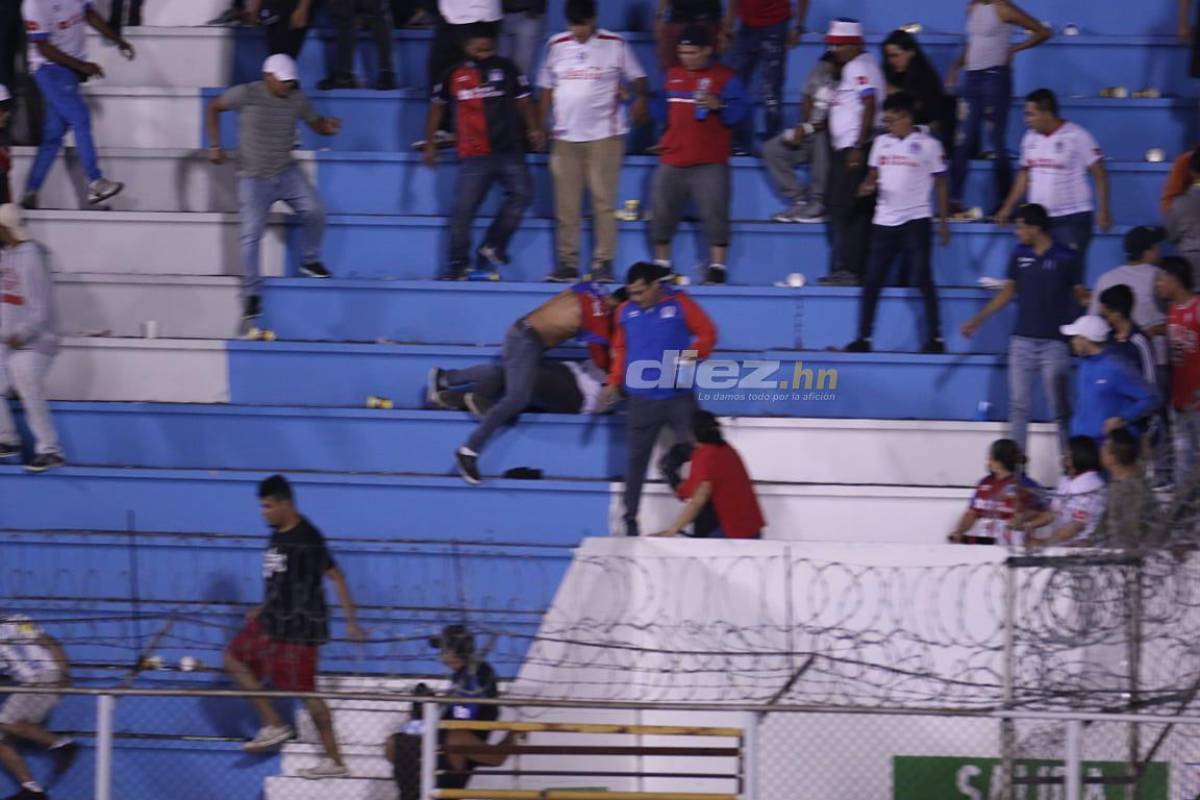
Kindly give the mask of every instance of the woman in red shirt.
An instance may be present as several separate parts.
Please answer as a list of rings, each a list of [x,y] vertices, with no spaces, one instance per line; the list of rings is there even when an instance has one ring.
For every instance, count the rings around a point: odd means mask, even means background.
[[[717,418],[709,412],[697,411],[693,417],[693,433],[698,443],[692,455],[689,477],[677,490],[677,496],[688,501],[671,527],[656,536],[674,536],[698,519],[706,510],[715,514],[718,527],[706,535],[715,538],[750,539],[761,538],[761,529],[767,525],[756,500],[752,482],[737,451],[724,440]]]

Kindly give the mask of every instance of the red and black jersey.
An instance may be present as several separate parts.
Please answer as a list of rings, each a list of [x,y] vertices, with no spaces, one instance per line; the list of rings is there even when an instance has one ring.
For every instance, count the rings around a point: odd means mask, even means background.
[[[531,92],[527,79],[511,60],[496,56],[482,61],[466,60],[451,68],[433,90],[433,101],[448,104],[455,117],[458,155],[463,158],[518,152],[524,150],[525,128],[517,101],[530,96]]]

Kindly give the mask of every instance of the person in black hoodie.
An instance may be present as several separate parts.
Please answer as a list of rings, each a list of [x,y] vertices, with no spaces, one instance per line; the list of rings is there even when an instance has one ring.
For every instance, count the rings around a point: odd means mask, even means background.
[[[883,73],[886,81],[888,94],[903,91],[913,97],[916,103],[914,120],[918,126],[928,126],[930,134],[939,140],[947,153],[953,152],[954,135],[956,123],[955,100],[945,93],[943,81],[913,35],[903,30],[893,30],[885,40],[882,46]]]

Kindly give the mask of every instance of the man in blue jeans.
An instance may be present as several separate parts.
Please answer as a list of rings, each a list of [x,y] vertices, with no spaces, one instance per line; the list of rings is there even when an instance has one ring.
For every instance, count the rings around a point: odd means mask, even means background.
[[[771,139],[780,133],[783,127],[782,101],[788,48],[797,46],[805,29],[808,0],[796,0],[795,25],[788,25],[793,18],[790,0],[730,0],[727,15],[724,21],[725,36],[733,41],[733,66],[747,90],[752,86],[755,73],[761,63],[761,79],[760,88],[765,115],[765,140]],[[735,140],[735,146],[752,155],[755,114],[750,115]],[[742,25],[736,29],[736,22],[740,16]]]
[[[477,211],[494,184],[501,185],[505,199],[477,251],[475,276],[489,280],[500,280],[499,267],[509,264],[508,247],[531,200],[532,186],[525,160],[525,140],[536,150],[542,149],[545,141],[531,97],[528,81],[512,61],[496,55],[496,41],[492,25],[477,23],[468,27],[463,47],[466,59],[449,69],[433,88],[423,148],[425,165],[432,167],[437,163],[436,134],[448,109],[455,117],[460,167],[454,193],[455,198],[449,225],[448,264],[439,279],[456,281],[466,278],[470,261],[471,227]]]
[[[960,329],[965,338],[972,336],[984,321],[1016,298],[1017,316],[1009,350],[1010,436],[1025,453],[1033,381],[1040,376],[1051,415],[1057,423],[1061,452],[1066,453],[1069,405],[1070,351],[1061,327],[1072,322],[1082,309],[1087,298],[1077,251],[1051,238],[1049,217],[1044,206],[1029,204],[1017,210],[1015,234],[1020,244],[1011,257],[1006,280],[996,296]]]
[[[22,204],[26,209],[37,209],[38,194],[61,147],[68,127],[74,131],[76,143],[88,180],[88,202],[94,205],[110,198],[122,190],[123,184],[103,178],[92,136],[90,113],[80,93],[80,84],[92,77],[104,77],[100,65],[87,60],[86,25],[90,25],[118,47],[125,58],[134,59],[133,46],[111,30],[89,0],[25,0],[21,6],[29,43],[28,54],[29,67],[45,101],[46,113],[42,141],[28,177]]]
[[[232,87],[208,105],[206,120],[209,144],[209,160],[215,164],[222,164],[226,158],[221,146],[219,115],[224,111],[239,110],[239,206],[241,218],[241,252],[244,271],[244,319],[249,321],[261,315],[260,246],[270,208],[277,201],[285,202],[298,214],[301,224],[301,272],[310,277],[327,278],[331,275],[319,259],[325,224],[325,210],[314,189],[292,157],[297,122],[303,120],[318,134],[332,136],[340,129],[340,120],[319,115],[306,95],[297,88],[297,73],[295,61],[285,54],[274,54],[264,62],[262,81]]]

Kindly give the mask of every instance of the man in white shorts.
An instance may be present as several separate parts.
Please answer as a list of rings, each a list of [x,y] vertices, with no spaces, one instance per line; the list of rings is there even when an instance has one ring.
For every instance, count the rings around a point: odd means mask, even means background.
[[[53,756],[55,775],[61,775],[69,768],[77,753],[77,746],[71,739],[48,732],[43,726],[60,699],[60,695],[49,691],[45,693],[11,693],[0,708],[0,766],[13,775],[20,785],[20,790],[8,800],[44,800],[48,795],[42,785],[35,780],[26,763],[14,745],[13,739],[24,740],[50,750]],[[27,616],[15,615],[0,618],[0,672],[22,687],[45,686],[48,690],[69,685],[69,664],[59,643],[43,631]]]

